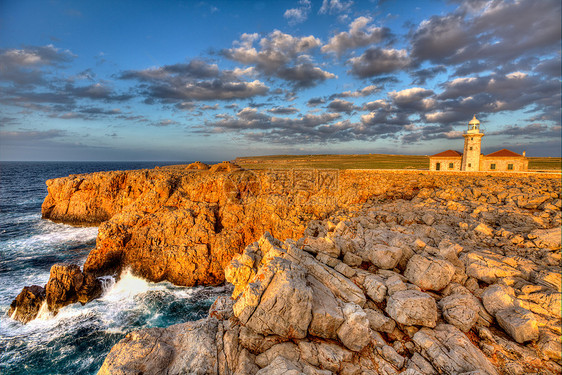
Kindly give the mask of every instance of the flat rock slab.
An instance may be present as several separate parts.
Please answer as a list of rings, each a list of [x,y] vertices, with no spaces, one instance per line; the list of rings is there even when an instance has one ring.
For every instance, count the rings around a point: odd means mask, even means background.
[[[523,343],[527,341],[536,340],[539,338],[539,331],[537,321],[535,315],[530,311],[520,307],[514,307],[506,309],[497,312],[496,317],[499,324],[513,339],[519,343]]]
[[[480,350],[470,342],[470,340],[460,330],[453,326],[448,324],[440,324],[434,329],[423,328],[414,335],[413,341],[421,347],[422,354],[433,366],[440,373],[454,375],[479,370],[482,374],[496,375],[497,372],[492,364]]]
[[[394,293],[388,300],[386,310],[390,317],[399,323],[406,325],[420,325],[428,327],[435,327],[438,316],[436,301],[430,296],[424,292],[413,290],[407,290]]]

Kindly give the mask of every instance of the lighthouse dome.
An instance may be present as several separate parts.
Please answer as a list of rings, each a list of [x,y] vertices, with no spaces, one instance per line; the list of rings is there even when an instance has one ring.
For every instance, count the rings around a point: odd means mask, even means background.
[[[475,117],[475,114],[472,119],[469,123],[469,125],[480,125],[480,121]]]

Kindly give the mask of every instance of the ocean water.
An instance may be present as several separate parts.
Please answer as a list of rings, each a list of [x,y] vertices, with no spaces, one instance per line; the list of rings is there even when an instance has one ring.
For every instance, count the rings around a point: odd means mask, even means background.
[[[95,374],[112,346],[132,330],[147,327],[163,327],[204,317],[217,296],[227,294],[227,289],[223,287],[198,287],[194,288],[178,287],[166,282],[152,283],[134,276],[126,270],[118,282],[110,278],[104,280],[104,291],[102,297],[83,306],[78,303],[64,307],[54,318],[47,312],[41,312],[39,317],[25,325],[11,319],[7,314],[11,302],[24,286],[36,284],[43,286],[48,281],[50,267],[56,262],[72,262],[83,265],[88,253],[95,245],[97,227],[74,227],[41,219],[41,205],[47,193],[45,181],[52,178],[99,171],[137,169],[177,163],[147,162],[136,163],[78,162],[1,162],[0,167],[0,374]]]

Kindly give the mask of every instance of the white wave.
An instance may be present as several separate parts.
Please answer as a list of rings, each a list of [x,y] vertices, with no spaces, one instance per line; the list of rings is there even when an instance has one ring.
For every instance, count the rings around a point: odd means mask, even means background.
[[[37,315],[36,319],[41,320],[45,320],[49,319],[53,317],[52,313],[49,311],[48,306],[46,301],[45,299],[42,304]]]
[[[37,224],[40,228],[40,233],[29,237],[5,241],[3,246],[8,249],[21,253],[29,254],[28,256],[33,257],[37,256],[37,251],[44,249],[50,250],[50,248],[76,244],[82,244],[96,239],[98,232],[98,227],[73,227],[69,225],[52,223],[53,222],[42,222]]]

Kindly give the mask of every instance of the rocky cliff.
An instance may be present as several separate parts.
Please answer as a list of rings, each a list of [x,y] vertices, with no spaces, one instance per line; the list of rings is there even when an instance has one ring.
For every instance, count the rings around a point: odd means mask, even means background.
[[[217,300],[207,319],[164,328],[134,331],[113,348],[99,373],[204,374],[394,374],[481,373],[485,374],[560,373],[560,247],[561,201],[559,176],[372,171],[292,170],[244,171],[226,162],[209,168],[199,165],[148,170],[76,175],[48,181],[49,194],[43,205],[43,217],[79,225],[100,225],[96,246],[88,257],[83,271],[72,265],[55,265],[46,289],[36,286],[25,288],[14,302],[14,317],[18,310],[29,316],[46,299],[55,311],[66,303],[85,302],[100,292],[94,277],[118,272],[125,267],[153,281],[168,280],[180,285],[217,284],[226,280],[235,286],[232,297]]]
[[[207,171],[197,171],[181,167],[140,171],[110,172],[71,176],[48,181],[48,194],[42,208],[44,218],[75,224],[100,224],[96,247],[90,254],[84,266],[84,271],[99,276],[119,271],[123,267],[131,267],[134,272],[152,281],[168,280],[178,285],[217,284],[224,281],[224,269],[232,258],[266,231],[278,238],[299,238],[310,220],[322,219],[337,209],[349,209],[375,200],[412,199],[423,189],[438,190],[456,200],[467,201],[487,199],[500,203],[511,202],[525,213],[529,209],[536,208],[547,201],[554,204],[559,197],[553,180],[524,177],[486,177],[482,175],[439,175],[415,172],[392,173],[381,171],[284,170],[257,172],[238,170],[225,162]]]
[[[301,374],[523,374],[528,373],[559,374],[561,370],[560,317],[560,228],[534,229],[519,242],[520,231],[510,232],[489,222],[501,218],[502,212],[493,211],[484,219],[473,211],[466,217],[458,208],[451,210],[450,204],[424,191],[425,199],[369,205],[356,212],[340,213],[326,220],[311,223],[302,238],[283,242],[266,233],[234,258],[226,269],[226,279],[235,286],[232,298],[222,297],[215,302],[206,319],[158,329],[144,329],[130,334],[113,347],[98,374],[256,374],[260,375]]]
[[[512,226],[520,229],[523,238],[534,229],[552,226],[559,219],[560,181],[552,178],[530,177],[526,175],[432,173],[415,171],[376,171],[290,170],[246,171],[231,163],[220,163],[207,170],[205,165],[177,166],[151,170],[104,172],[47,180],[48,194],[42,206],[43,218],[78,225],[100,225],[96,246],[88,256],[83,272],[88,277],[119,273],[125,267],[130,267],[137,274],[153,281],[168,280],[178,285],[217,284],[224,282],[224,270],[232,258],[267,231],[277,238],[296,239],[302,236],[307,225],[312,221],[324,219],[338,210],[351,211],[376,202],[399,201],[408,202],[417,197],[421,199],[428,196],[437,201],[447,202],[449,211],[488,217],[491,206],[503,208],[498,224],[508,231]]]

